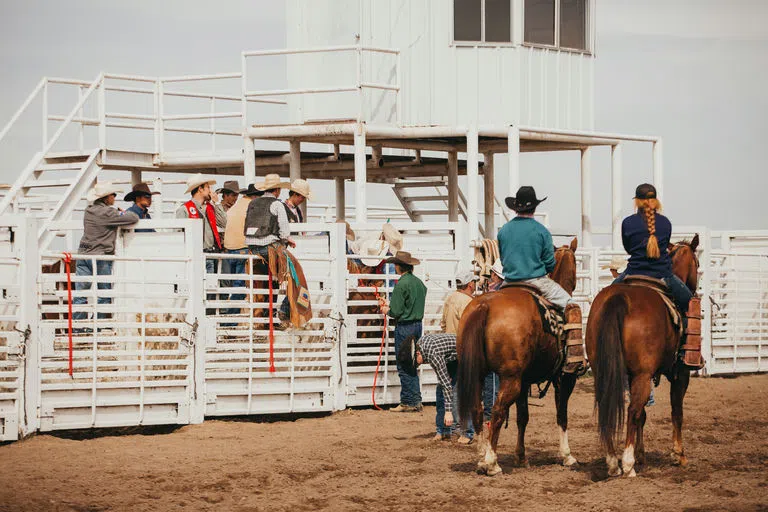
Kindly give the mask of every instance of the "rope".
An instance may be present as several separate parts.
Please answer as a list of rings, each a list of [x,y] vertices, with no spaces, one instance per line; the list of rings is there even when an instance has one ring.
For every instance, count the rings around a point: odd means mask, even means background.
[[[269,299],[268,301],[269,305],[269,360],[269,372],[272,373],[277,372],[274,363],[274,320],[273,316],[274,312],[273,295],[273,281],[271,269],[268,264],[268,275],[269,285],[268,283]]]
[[[386,314],[382,314],[384,323],[380,348],[376,369],[374,375],[372,391],[372,401],[374,409],[378,410],[382,410],[376,403],[375,394],[378,374],[388,332],[388,320]],[[373,284],[375,297],[378,301],[381,297],[379,293],[377,285]]]
[[[63,253],[64,257],[65,269],[67,277],[68,310],[68,372],[70,377],[73,377],[73,319],[71,273],[71,267],[72,257],[71,253],[66,252]]]

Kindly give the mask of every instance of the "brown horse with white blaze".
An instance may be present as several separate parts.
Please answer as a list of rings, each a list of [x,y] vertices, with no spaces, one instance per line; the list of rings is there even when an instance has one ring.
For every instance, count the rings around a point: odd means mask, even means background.
[[[673,462],[683,466],[687,464],[682,443],[683,400],[689,383],[690,368],[678,363],[679,334],[670,317],[668,309],[659,293],[649,287],[615,284],[600,290],[591,307],[585,338],[587,352],[595,380],[595,402],[598,414],[598,427],[601,444],[606,451],[606,459],[609,476],[619,476],[623,470],[625,476],[635,476],[634,462],[643,463],[645,458],[643,430],[646,419],[645,405],[650,395],[651,379],[660,375],[665,375],[671,384],[670,392],[673,429]],[[698,279],[698,260],[695,253],[699,241],[697,235],[690,241],[669,246],[673,272],[695,293]],[[630,401],[626,414],[627,429],[621,468],[617,454],[618,438],[624,422],[624,391],[627,378],[630,386]]]
[[[501,472],[496,452],[501,427],[508,418],[511,405],[516,403],[518,435],[516,453],[519,464],[527,465],[524,442],[525,431],[528,421],[528,401],[527,390],[530,385],[552,379],[557,407],[557,423],[560,428],[560,454],[566,467],[577,462],[571,454],[567,434],[567,403],[575,385],[576,374],[561,372],[563,362],[561,342],[545,331],[537,303],[531,293],[520,288],[511,287],[477,297],[466,308],[459,325],[457,337],[458,368],[457,375],[459,417],[466,423],[471,417],[478,437],[481,459],[477,467],[491,477]],[[576,285],[576,266],[575,251],[578,243],[575,238],[570,245],[557,248],[555,252],[556,264],[550,277],[572,295]],[[492,413],[488,435],[483,428],[482,390],[484,378],[490,372],[495,372],[500,377],[500,388]]]

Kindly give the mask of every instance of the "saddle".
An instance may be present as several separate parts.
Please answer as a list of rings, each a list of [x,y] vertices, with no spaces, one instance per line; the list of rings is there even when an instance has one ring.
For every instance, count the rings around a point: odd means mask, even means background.
[[[510,288],[516,288],[521,289],[531,294],[536,301],[541,317],[543,327],[546,332],[554,336],[562,342],[563,335],[566,325],[565,319],[559,309],[542,295],[540,289],[534,285],[521,281],[508,282],[506,281],[502,284],[501,289]]]
[[[641,275],[632,275],[626,276],[622,283],[632,286],[638,286],[648,288],[657,292],[667,307],[670,317],[680,337],[683,333],[682,315],[674,303],[669,288],[663,280]]]

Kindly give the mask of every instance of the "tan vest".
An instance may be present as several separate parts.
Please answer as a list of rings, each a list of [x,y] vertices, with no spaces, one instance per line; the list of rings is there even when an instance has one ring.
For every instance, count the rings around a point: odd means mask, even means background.
[[[243,195],[238,198],[236,202],[227,212],[227,223],[224,238],[224,247],[228,250],[236,250],[246,248],[244,229],[246,213],[250,202],[253,198]]]

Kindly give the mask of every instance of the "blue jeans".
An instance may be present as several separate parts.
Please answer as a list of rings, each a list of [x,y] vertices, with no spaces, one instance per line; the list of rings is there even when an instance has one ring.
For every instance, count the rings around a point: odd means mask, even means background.
[[[222,261],[222,273],[229,274],[246,274],[246,264],[247,260],[243,259],[226,259]],[[246,285],[245,280],[239,279],[233,280],[223,280],[222,283],[225,287],[240,287],[244,288]],[[241,301],[247,298],[245,294],[236,293],[230,295],[229,299],[233,301]],[[240,249],[238,250],[228,250],[228,254],[248,255],[249,249]],[[240,312],[240,308],[231,308],[224,311],[225,314],[236,314]]]
[[[408,375],[398,363],[397,365],[398,373],[401,385],[400,398],[400,403],[404,405],[415,406],[420,405],[422,401],[419,378]],[[402,344],[407,338],[412,336],[419,340],[422,334],[422,321],[406,322],[397,322],[394,331],[395,353],[397,354]]]
[[[438,434],[449,435],[460,430],[460,419],[456,411],[458,402],[456,383],[455,377],[451,377],[451,381],[453,389],[453,408],[452,412],[453,420],[453,427],[446,427],[444,424],[445,406],[444,391],[442,386],[438,384],[436,391],[436,431]],[[464,433],[469,439],[473,438],[474,434],[473,422],[469,420],[467,429]]]
[[[490,373],[485,378],[483,390],[483,397],[484,421],[490,421],[492,409],[493,405],[494,405],[499,388],[499,376],[495,373]]]
[[[76,260],[76,276],[93,276],[93,260],[87,259],[85,260]],[[112,275],[113,265],[114,261],[96,260],[96,275]],[[75,282],[75,290],[87,290],[91,289],[91,283],[87,282]],[[86,296],[75,296],[73,299],[73,304],[78,305],[88,304],[88,299]],[[88,317],[87,313],[82,311],[73,313],[72,318],[75,320],[83,320]],[[97,282],[97,289],[112,289],[112,282]],[[112,297],[97,297],[97,304],[112,304]],[[96,318],[101,319],[111,318],[111,314],[107,313],[98,313]]]

